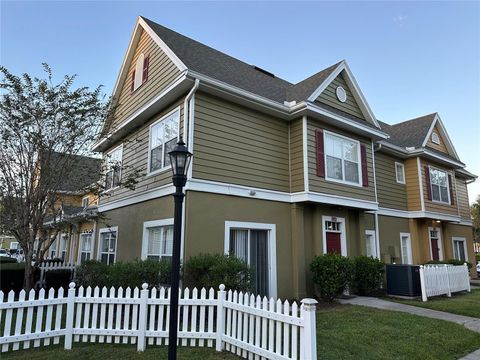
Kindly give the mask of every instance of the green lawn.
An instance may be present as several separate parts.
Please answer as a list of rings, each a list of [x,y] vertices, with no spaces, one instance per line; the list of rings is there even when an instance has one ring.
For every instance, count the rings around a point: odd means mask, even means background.
[[[319,309],[317,313],[317,326],[318,354],[321,359],[370,360],[390,359],[427,360],[457,359],[475,350],[480,347],[480,336],[459,325],[439,320],[425,318],[403,313],[386,311],[357,306],[337,306]],[[133,359],[164,359],[167,355],[166,347],[148,346],[144,353],[136,353],[136,345],[118,345],[74,343],[72,351],[66,351],[60,346],[44,347],[1,354],[2,360],[13,359],[52,359],[56,360],[71,359],[100,359],[104,360]],[[235,356],[227,353],[216,353],[214,349],[198,348],[180,348],[178,352],[178,359],[195,359],[210,360],[225,359],[230,360],[239,359]]]
[[[471,290],[471,293],[461,293],[453,294],[451,298],[445,296],[429,298],[427,302],[423,302],[420,300],[406,300],[395,298],[389,298],[389,300],[405,304],[417,306],[456,314],[480,318],[480,289]]]

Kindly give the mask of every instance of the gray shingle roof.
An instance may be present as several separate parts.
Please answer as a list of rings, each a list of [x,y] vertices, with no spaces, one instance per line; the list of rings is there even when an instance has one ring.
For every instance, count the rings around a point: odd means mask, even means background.
[[[428,115],[423,116],[392,125],[379,121],[382,130],[391,136],[386,141],[392,144],[403,148],[410,147],[420,148],[429,130],[431,125],[435,118],[436,112]]]
[[[291,83],[278,77],[268,75],[256,69],[251,65],[178,33],[143,17],[142,18],[151,28],[167,45],[185,65],[189,69],[223,82],[283,104],[284,101],[299,101],[306,100],[313,92],[329,75],[337,67],[338,63],[327,68],[296,84]]]

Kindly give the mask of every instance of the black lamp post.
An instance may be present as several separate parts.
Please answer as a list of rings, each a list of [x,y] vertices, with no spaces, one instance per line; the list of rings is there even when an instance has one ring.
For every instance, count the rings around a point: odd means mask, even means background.
[[[182,216],[182,206],[184,199],[183,187],[185,186],[187,179],[187,173],[190,163],[192,154],[189,152],[182,139],[180,138],[179,142],[169,154],[173,174],[172,181],[177,190],[174,194],[174,224],[173,245],[171,283],[170,306],[169,329],[169,337],[168,360],[176,360],[177,340],[178,308],[179,283],[180,261],[181,230]]]

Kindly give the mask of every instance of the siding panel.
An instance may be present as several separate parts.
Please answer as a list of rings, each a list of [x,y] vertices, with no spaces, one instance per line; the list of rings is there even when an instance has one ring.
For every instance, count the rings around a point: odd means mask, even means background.
[[[407,210],[408,206],[407,201],[407,189],[406,184],[401,184],[396,182],[395,161],[403,163],[403,160],[395,158],[383,153],[377,152],[375,155],[376,179],[377,183],[377,191],[379,206],[382,207],[397,209],[402,210]],[[418,180],[417,185],[418,187]]]
[[[455,177],[456,182],[457,198],[457,202],[461,218],[464,219],[470,220],[471,219],[469,202],[468,195],[467,187],[466,183],[464,179],[456,178]]]
[[[416,211],[421,210],[421,196],[419,186],[419,180],[418,169],[417,158],[412,158],[404,161],[405,167],[406,186],[407,194],[407,205],[409,211]]]
[[[289,192],[290,188],[288,128],[287,122],[262,114],[206,94],[198,92],[195,99],[195,113],[193,177],[208,180]]]
[[[302,119],[298,119],[293,121],[290,125],[290,145],[291,183],[291,192],[299,192],[304,191],[304,177],[303,154],[303,142]]]

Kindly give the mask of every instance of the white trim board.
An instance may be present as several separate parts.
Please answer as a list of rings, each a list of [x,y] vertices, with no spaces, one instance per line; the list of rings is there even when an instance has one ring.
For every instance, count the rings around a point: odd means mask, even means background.
[[[427,144],[432,135],[432,133],[436,125],[438,124],[442,133],[441,136],[444,139],[446,139],[446,146],[448,150],[452,152],[457,160],[459,159],[458,155],[449,136],[443,123],[438,113],[436,113],[431,125],[422,144],[422,147],[425,147]]]
[[[387,216],[406,218],[428,218],[440,220],[460,223],[468,225],[468,220],[463,220],[458,216],[451,215],[433,212],[425,211],[408,211],[388,208],[378,207],[378,215]]]
[[[277,272],[276,249],[276,225],[274,224],[261,223],[251,222],[225,221],[224,244],[224,253],[229,255],[230,249],[230,229],[233,228],[252,229],[263,230],[268,230],[269,236],[268,240],[269,252],[269,262],[268,266],[269,268],[269,298],[277,299]]]
[[[307,117],[304,115],[302,118],[302,143],[303,165],[304,187],[304,191],[309,191],[309,175],[308,168],[309,170],[308,157],[308,128]]]

